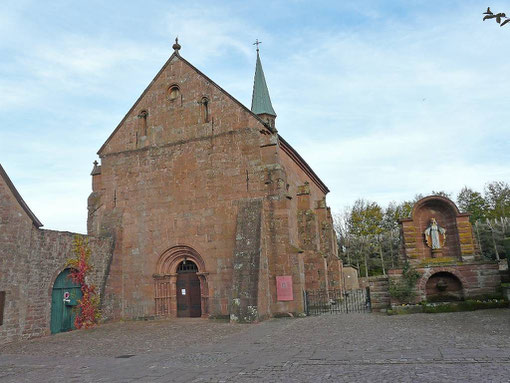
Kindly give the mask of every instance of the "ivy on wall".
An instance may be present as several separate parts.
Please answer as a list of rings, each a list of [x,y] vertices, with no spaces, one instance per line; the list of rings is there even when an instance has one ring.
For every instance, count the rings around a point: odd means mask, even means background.
[[[79,235],[75,235],[73,241],[73,257],[66,262],[66,266],[71,267],[70,276],[73,281],[81,286],[82,298],[78,300],[77,313],[74,324],[77,329],[84,328],[89,328],[95,326],[101,318],[101,314],[99,309],[100,303],[99,297],[96,292],[96,287],[92,284],[88,284],[88,274],[93,268],[90,264],[90,259],[91,251],[88,244],[88,241]]]

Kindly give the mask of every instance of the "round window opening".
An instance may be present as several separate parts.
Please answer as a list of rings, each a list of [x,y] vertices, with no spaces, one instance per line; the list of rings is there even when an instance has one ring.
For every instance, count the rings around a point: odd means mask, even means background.
[[[173,86],[169,88],[168,93],[168,97],[170,101],[174,101],[175,100],[179,97],[180,93],[179,89],[177,86]]]

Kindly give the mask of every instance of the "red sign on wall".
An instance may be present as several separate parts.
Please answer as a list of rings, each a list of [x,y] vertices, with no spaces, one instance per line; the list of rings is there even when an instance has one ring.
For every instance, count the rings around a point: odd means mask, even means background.
[[[276,277],[277,289],[277,300],[280,301],[292,301],[293,299],[292,276],[278,276]]]

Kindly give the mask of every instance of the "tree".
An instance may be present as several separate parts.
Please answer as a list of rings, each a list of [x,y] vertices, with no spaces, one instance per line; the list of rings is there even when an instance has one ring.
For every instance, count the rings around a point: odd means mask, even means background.
[[[399,227],[399,220],[404,219],[410,217],[415,201],[405,201],[398,204],[394,201],[391,201],[388,205],[384,212],[383,221],[383,226],[385,230],[395,229]],[[421,199],[422,198],[419,194],[415,198]]]
[[[488,206],[487,202],[481,193],[474,191],[466,186],[459,192],[457,198],[457,204],[461,212],[470,213],[470,220],[472,224],[481,219],[486,219],[488,211]]]
[[[431,195],[437,195],[442,196],[449,199],[451,198],[451,193],[448,193],[444,191],[434,191],[434,189],[431,193]]]
[[[382,232],[382,223],[383,215],[382,208],[375,202],[370,202],[363,199],[357,199],[351,209],[347,224],[348,229],[351,234],[365,236],[378,234]]]
[[[506,258],[510,255],[505,246],[505,238],[510,237],[510,218],[506,217],[501,217],[503,218],[479,220],[474,223],[474,230],[481,252],[484,256],[494,260],[498,260],[502,258]]]
[[[487,203],[488,207],[488,214],[489,218],[495,218],[510,217],[510,186],[508,183],[501,181],[494,181],[486,185],[484,191],[485,195],[485,199]]]

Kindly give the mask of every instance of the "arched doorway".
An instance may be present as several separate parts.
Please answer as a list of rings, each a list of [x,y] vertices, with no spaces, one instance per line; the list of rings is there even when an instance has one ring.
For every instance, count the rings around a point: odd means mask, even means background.
[[[193,262],[185,259],[178,265],[177,272],[177,280],[176,284],[177,288],[177,317],[201,317],[201,304],[200,281],[197,275],[198,269],[197,265]]]
[[[461,281],[454,274],[447,272],[439,272],[434,274],[427,280],[425,288],[427,300],[430,301],[448,301],[463,300],[463,290]]]
[[[78,304],[78,300],[82,298],[81,286],[72,281],[70,274],[71,269],[64,269],[57,277],[54,283],[52,291],[51,317],[50,326],[50,330],[52,334],[68,331],[75,329],[74,322],[77,313],[75,308]]]
[[[166,250],[159,258],[156,267],[156,273],[153,274],[154,280],[154,289],[155,315],[160,316],[183,317],[207,317],[209,312],[208,305],[209,294],[208,279],[208,273],[206,269],[204,260],[197,251],[190,247],[185,245],[177,245]]]

